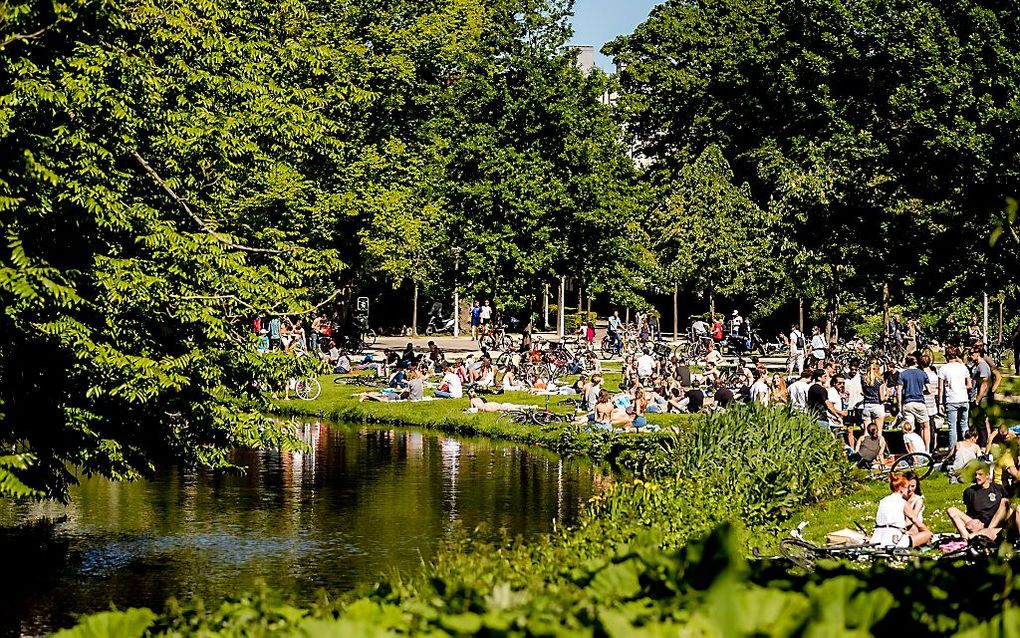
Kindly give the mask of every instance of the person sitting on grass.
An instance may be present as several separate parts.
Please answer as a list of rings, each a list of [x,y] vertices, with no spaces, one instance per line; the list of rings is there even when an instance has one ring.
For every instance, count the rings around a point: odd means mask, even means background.
[[[646,416],[648,409],[649,403],[645,389],[638,389],[634,398],[633,413],[630,425],[634,431],[643,432],[651,432],[661,430],[659,426],[648,423]]]
[[[1015,455],[1014,434],[1003,424],[994,437],[989,447],[989,453],[993,459],[992,472],[992,482],[1007,489],[1020,479],[1020,470],[1017,466]]]
[[[947,513],[963,540],[969,540],[975,536],[983,536],[990,539],[995,539],[1009,514],[1008,500],[1002,487],[992,482],[990,474],[986,466],[974,460],[964,471],[974,470],[974,484],[965,489],[962,497],[966,512],[954,507],[948,508]]]
[[[868,424],[866,436],[862,436],[857,440],[854,452],[850,460],[865,469],[884,463],[887,451],[887,443],[884,437],[879,431],[878,425],[873,422]]]
[[[908,492],[906,496],[908,507],[915,512],[914,520],[923,524],[923,517],[925,506],[925,500],[922,493],[921,480],[914,471],[909,471],[904,473],[904,475],[908,482]],[[912,523],[907,527],[908,531],[917,531],[917,525]]]
[[[480,367],[472,372],[472,384],[474,388],[487,389],[494,386],[495,371],[492,366],[491,358],[486,355],[482,358]]]
[[[589,421],[598,429],[611,431],[613,428],[612,424],[614,408],[609,392],[605,390],[600,390],[597,401],[594,407],[594,412],[585,419]]]
[[[511,364],[507,366],[503,374],[500,387],[502,392],[521,391],[527,387],[518,381],[517,376],[517,367]]]
[[[876,515],[874,531],[870,543],[884,547],[915,548],[923,546],[932,540],[932,533],[917,516],[917,512],[911,507],[907,500],[909,495],[908,479],[900,473],[890,473],[890,494],[880,501]]]
[[[339,353],[335,361],[333,361],[333,374],[348,374],[353,370],[353,365],[349,355],[345,352]]]
[[[434,393],[437,398],[446,398],[459,399],[463,397],[463,387],[460,378],[449,365],[445,365],[443,369],[443,377],[440,386]]]
[[[947,460],[952,462],[949,473],[950,479],[950,483],[961,483],[960,475],[963,469],[976,460],[981,453],[981,449],[977,442],[978,435],[976,430],[968,429],[965,434],[963,440],[958,441],[953,448]]]
[[[420,401],[424,399],[424,380],[421,375],[416,369],[412,369],[407,374],[406,388],[401,391],[379,392],[366,392],[358,394],[360,402],[369,401],[389,402],[402,401]]]
[[[405,389],[407,382],[407,367],[402,360],[396,366],[394,373],[389,378],[387,384],[389,388],[398,389]]]
[[[908,420],[903,423],[903,440],[907,453],[924,453],[927,451],[923,439],[914,430],[914,425],[912,421]]]

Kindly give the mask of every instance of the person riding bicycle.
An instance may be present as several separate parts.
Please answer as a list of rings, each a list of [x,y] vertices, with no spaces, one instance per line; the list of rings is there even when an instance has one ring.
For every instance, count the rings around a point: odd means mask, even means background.
[[[611,338],[614,348],[619,352],[622,348],[623,343],[622,339],[623,325],[618,310],[614,310],[613,314],[608,317],[608,333]]]

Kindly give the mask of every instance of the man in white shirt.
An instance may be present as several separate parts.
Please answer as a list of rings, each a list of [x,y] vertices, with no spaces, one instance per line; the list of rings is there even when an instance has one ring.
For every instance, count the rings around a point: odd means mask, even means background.
[[[828,394],[826,404],[828,421],[831,428],[842,428],[844,424],[843,418],[848,414],[844,407],[842,394],[845,389],[845,378],[841,375],[837,375],[833,377],[827,390]]]
[[[490,323],[492,316],[492,309],[488,300],[485,301],[481,308],[479,318],[482,326],[486,326]]]
[[[969,392],[972,385],[970,372],[962,360],[961,354],[957,348],[949,346],[946,350],[947,363],[938,370],[938,379],[937,404],[944,411],[949,429],[949,448],[954,449],[957,442],[963,439],[968,427],[970,400]]]
[[[734,310],[732,314],[731,325],[731,335],[740,335],[742,326],[744,321],[738,310]]]
[[[636,360],[638,376],[643,380],[651,377],[654,372],[656,361],[654,357],[646,350]]]
[[[708,325],[700,318],[692,322],[692,337],[696,340],[701,340],[708,337]]]
[[[803,412],[807,412],[807,399],[808,391],[811,386],[811,375],[810,371],[802,371],[800,377],[793,383],[789,386],[788,391],[790,397],[791,405],[795,408]]]
[[[804,372],[804,354],[806,343],[806,339],[796,324],[791,325],[789,336],[789,355],[787,363],[787,370],[789,374]]]
[[[765,381],[766,376],[759,375],[750,388],[750,398],[752,402],[764,405],[769,405],[770,399],[770,390],[768,385]]]
[[[435,392],[435,396],[441,398],[451,398],[458,399],[463,397],[463,388],[461,379],[451,367],[446,366],[440,389],[445,386],[446,390],[439,389]]]

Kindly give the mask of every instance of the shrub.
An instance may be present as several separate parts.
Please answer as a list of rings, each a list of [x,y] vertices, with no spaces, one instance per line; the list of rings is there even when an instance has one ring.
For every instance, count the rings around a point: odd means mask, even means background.
[[[853,484],[853,471],[842,452],[841,445],[827,430],[819,427],[814,419],[790,408],[778,409],[753,405],[738,407],[710,415],[703,426],[684,430],[677,441],[675,462],[678,479],[696,479],[726,486],[728,492],[741,497],[742,517],[749,525],[763,524],[786,518],[794,507],[841,494]]]

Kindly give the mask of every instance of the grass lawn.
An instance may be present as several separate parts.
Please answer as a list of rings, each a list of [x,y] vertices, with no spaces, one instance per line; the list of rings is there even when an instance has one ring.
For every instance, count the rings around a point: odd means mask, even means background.
[[[656,433],[592,432],[585,426],[557,423],[544,426],[498,419],[499,415],[491,413],[466,414],[470,399],[444,399],[420,402],[393,402],[359,401],[358,393],[379,389],[367,386],[334,383],[335,375],[320,377],[322,393],[314,402],[297,399],[275,401],[275,412],[283,416],[314,417],[337,422],[369,423],[430,429],[461,436],[479,436],[541,446],[568,457],[586,457],[598,462],[607,461],[619,468],[640,472],[661,448],[656,441],[673,436],[669,431]],[[488,400],[546,408],[560,414],[574,416],[573,406],[561,405],[564,396],[535,396],[525,392],[512,392],[499,395],[486,395]],[[649,422],[664,428],[685,427],[704,421],[704,415],[658,415],[648,415]],[[608,373],[606,379],[609,389],[620,382],[620,373]]]
[[[377,391],[377,387],[333,383],[336,378],[357,379],[359,375],[327,375],[320,378],[323,393],[314,401],[304,401],[297,399],[274,401],[283,414],[299,414],[321,416],[336,420],[350,420],[356,422],[402,423],[420,427],[437,426],[442,423],[494,425],[498,416],[490,413],[468,414],[463,411],[469,407],[469,398],[446,399],[416,403],[406,402],[360,402],[357,395],[362,392]],[[497,395],[483,395],[487,400],[546,408],[561,415],[574,414],[574,409],[568,405],[559,405],[567,396],[537,396],[524,392],[510,392]],[[703,420],[703,415],[648,414],[649,422],[663,427],[682,426]],[[612,391],[621,381],[620,372],[608,372],[604,373],[606,387]],[[577,377],[567,377],[566,382],[573,382]]]

